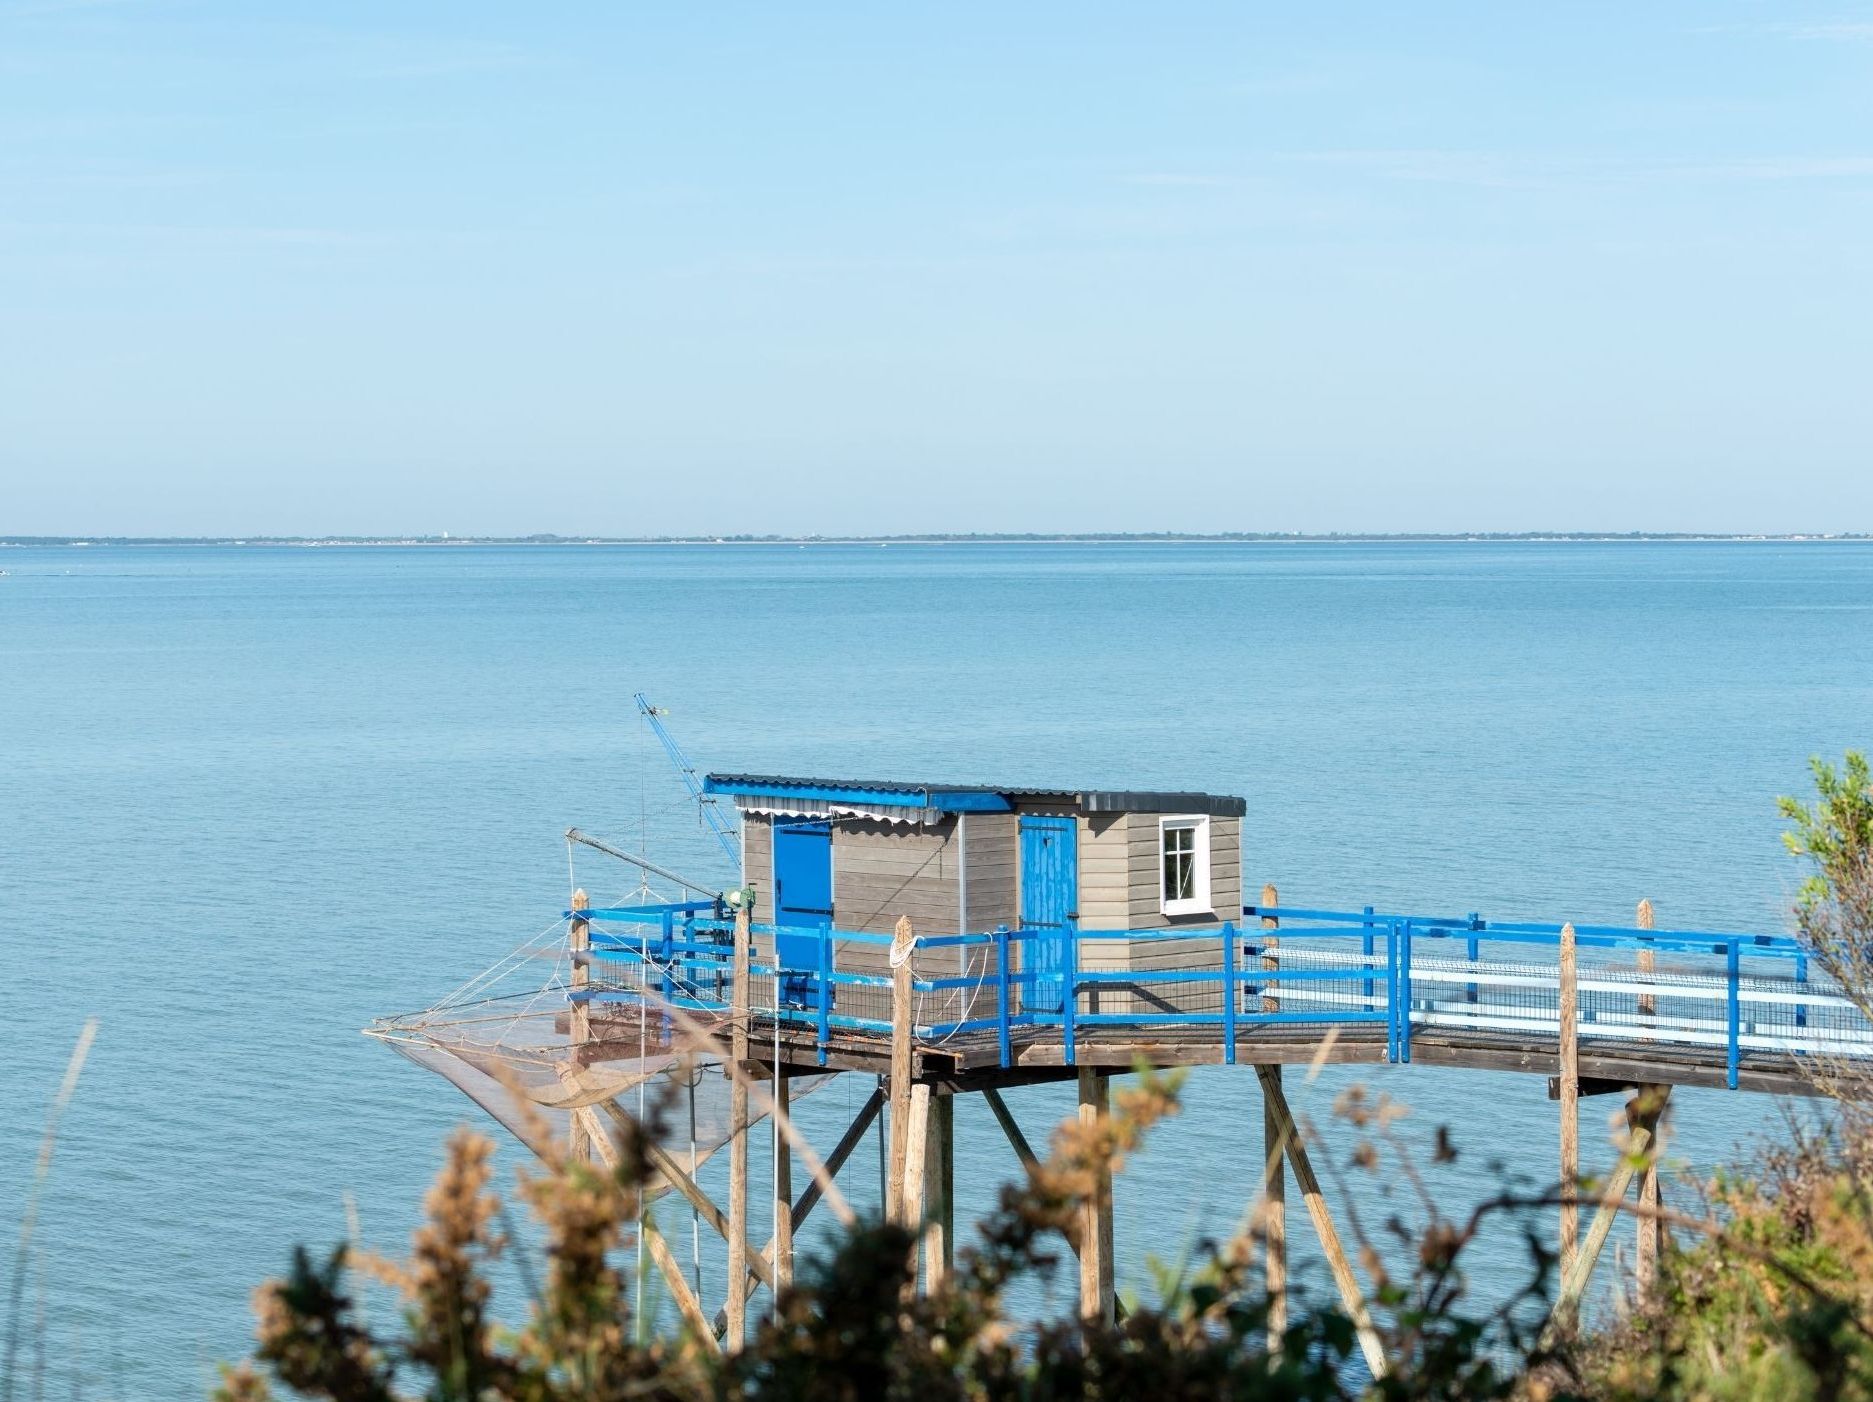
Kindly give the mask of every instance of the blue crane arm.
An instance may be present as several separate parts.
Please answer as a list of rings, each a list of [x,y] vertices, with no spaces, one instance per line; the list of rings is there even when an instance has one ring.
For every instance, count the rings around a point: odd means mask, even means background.
[[[640,692],[633,695],[637,706],[677,769],[685,787],[698,804],[703,819],[715,836],[732,864],[739,870],[741,856],[734,829],[723,816],[716,798],[705,793],[697,778],[695,768],[661,720],[662,712],[649,702],[645,694]]]

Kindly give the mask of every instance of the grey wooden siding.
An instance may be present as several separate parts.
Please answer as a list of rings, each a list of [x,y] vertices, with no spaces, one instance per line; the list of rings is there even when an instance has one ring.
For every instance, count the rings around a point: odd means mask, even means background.
[[[1080,927],[1085,930],[1155,929],[1178,925],[1200,925],[1240,919],[1242,900],[1240,841],[1241,819],[1216,817],[1210,818],[1211,911],[1168,918],[1160,910],[1160,814],[1139,813],[1083,816],[1080,821]]]
[[[1129,889],[1131,859],[1129,850],[1133,814],[1095,814],[1079,818],[1079,924],[1083,930],[1120,930],[1134,927]]]
[[[958,934],[960,914],[957,860],[954,849],[954,819],[924,828],[870,821],[843,820],[833,828],[833,853],[835,925],[840,929],[891,935],[900,916],[909,916],[919,934]]]
[[[1219,817],[1209,819],[1211,910],[1167,918],[1160,908],[1160,814],[1090,815],[1081,819],[1081,929],[1093,935],[1100,931],[1206,927],[1241,919],[1240,819]],[[1079,948],[1081,966],[1088,969],[1158,971],[1221,969],[1221,947],[1215,934],[1196,935],[1191,938],[1143,941],[1082,938]],[[1087,1011],[1141,1013],[1156,1009],[1168,1012],[1215,1012],[1221,1010],[1220,989],[1199,985],[1142,983],[1106,985],[1098,994],[1082,994],[1081,1007]]]
[[[989,932],[1004,924],[1013,929],[1018,923],[1019,909],[1017,879],[1018,847],[1017,819],[1014,814],[979,813],[966,817],[966,840],[961,844],[967,867],[967,901],[966,924],[968,932]]]
[[[769,920],[773,915],[772,844],[773,840],[771,820],[763,815],[743,815],[743,850],[744,858],[743,883],[757,889],[756,920]]]
[[[1212,905],[1218,919],[1240,922],[1243,904],[1242,872],[1241,818],[1217,817],[1211,819],[1211,879]]]
[[[1132,928],[1159,928],[1183,925],[1199,925],[1241,919],[1240,819],[1213,817],[1209,820],[1211,910],[1167,918],[1161,911],[1161,857],[1160,816],[1155,814],[1130,815],[1128,890]]]
[[[1221,971],[1221,946],[1219,930],[1215,926],[1201,936],[1144,941],[1116,939],[1082,938],[1079,945],[1080,967],[1095,970],[1120,970],[1142,972]],[[1113,1013],[1184,1012],[1218,1012],[1221,1008],[1221,985],[1144,981],[1108,983],[1080,994],[1080,1011]],[[1238,936],[1238,968],[1245,967]]]
[[[918,934],[956,934],[959,914],[956,862],[952,850],[953,820],[925,828],[847,819],[834,824],[832,843],[834,922],[838,930],[891,936],[900,917],[909,916]],[[834,950],[835,966],[842,971],[889,976],[888,944],[837,940]],[[841,987],[834,996],[841,1013],[888,1021],[891,1015],[889,988]]]
[[[1015,923],[1015,826],[1011,815],[970,815],[966,843],[958,843],[955,818],[922,829],[879,823],[842,822],[835,827],[833,844],[835,921],[838,929],[882,935],[893,934],[899,916],[909,916],[917,932],[928,935],[956,934]],[[919,994],[915,1018],[920,1025],[946,1024],[981,1016],[994,1007],[994,990],[950,989]],[[931,950],[920,955],[916,967],[921,977],[991,976],[994,952],[986,947]],[[855,972],[889,973],[888,947],[843,940],[834,946],[837,967]],[[889,1019],[889,991],[842,987],[837,995],[842,1013]],[[961,880],[965,846],[969,868],[968,911],[964,912]]]

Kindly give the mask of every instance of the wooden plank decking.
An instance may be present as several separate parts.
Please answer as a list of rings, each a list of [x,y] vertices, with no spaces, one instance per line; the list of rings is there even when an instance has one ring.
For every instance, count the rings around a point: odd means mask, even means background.
[[[913,1043],[913,1073],[916,1079],[964,1090],[1073,1079],[1077,1065],[1127,1071],[1141,1063],[1155,1069],[1226,1064],[1224,1044],[1213,1028],[1166,1027],[1162,1029],[1092,1028],[1077,1032],[1075,1060],[1069,1064],[1058,1028],[1024,1029],[1012,1039],[1013,1063],[1003,1067],[994,1033],[971,1033]],[[1660,1085],[1726,1088],[1727,1067],[1723,1049],[1596,1039],[1582,1044],[1578,1062],[1580,1079],[1623,1086]],[[1352,1026],[1332,1029],[1312,1026],[1297,1028],[1244,1028],[1235,1037],[1235,1065],[1376,1065],[1388,1062],[1387,1036],[1380,1026]],[[1559,1067],[1559,1039],[1422,1027],[1414,1032],[1408,1065],[1507,1072],[1552,1078]],[[831,1036],[823,1065],[812,1031],[783,1024],[780,1038],[781,1062],[790,1076],[833,1070],[885,1075],[890,1072],[891,1038],[847,1031]],[[1740,1059],[1736,1089],[1761,1093],[1808,1096],[1820,1094],[1795,1057],[1751,1052]],[[641,1046],[634,1019],[629,1032],[608,1036],[603,1012],[593,1012],[588,1061],[636,1058]],[[773,1062],[774,1022],[758,1012],[751,1014],[750,1059],[766,1069]]]

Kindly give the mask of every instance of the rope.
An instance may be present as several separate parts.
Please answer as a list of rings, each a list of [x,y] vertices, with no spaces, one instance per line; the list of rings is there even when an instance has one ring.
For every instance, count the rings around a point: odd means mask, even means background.
[[[465,1000],[508,972],[522,960],[532,956],[536,950],[547,946],[547,937],[569,922],[562,915],[487,969],[469,979],[424,1011],[439,1012],[461,1005]]]

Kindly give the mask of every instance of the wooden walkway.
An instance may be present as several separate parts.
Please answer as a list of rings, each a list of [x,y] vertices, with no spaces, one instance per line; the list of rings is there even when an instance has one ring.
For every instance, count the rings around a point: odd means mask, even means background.
[[[760,1046],[778,1040],[789,1066],[881,1073],[889,1069],[899,977],[879,970],[887,955],[909,973],[912,1043],[918,1074],[996,1084],[995,1072],[1030,1081],[1048,1068],[1378,1062],[1559,1075],[1564,1041],[1573,1040],[1580,1076],[1595,1081],[1720,1087],[1783,1094],[1809,1094],[1814,1062],[1873,1057],[1873,1027],[1846,996],[1811,976],[1804,950],[1784,936],[1651,929],[1647,908],[1633,927],[1554,925],[1294,909],[1247,907],[1243,923],[1173,930],[1055,933],[1027,930],[901,938],[838,930],[820,932],[821,968],[778,968],[760,956],[776,944],[771,927],[749,925],[748,1001]],[[734,922],[696,904],[590,911],[588,983],[574,994],[598,1030],[612,1002],[634,1018],[643,995],[691,1012],[721,1015],[729,1009]]]
[[[954,1096],[982,1094],[1018,1158],[1033,1168],[1035,1154],[1000,1094],[1011,1086],[1074,1080],[1083,1122],[1106,1115],[1108,1077],[1140,1066],[1238,1065],[1254,1069],[1264,1102],[1262,1244],[1278,1339],[1286,1284],[1285,1205],[1291,1176],[1375,1374],[1386,1367],[1358,1282],[1283,1090],[1283,1067],[1308,1063],[1417,1065],[1542,1075],[1559,1107],[1561,1297],[1556,1319],[1564,1321],[1580,1300],[1630,1176],[1638,1189],[1637,1284],[1650,1286],[1659,1248],[1657,1142],[1673,1086],[1812,1095],[1814,1064],[1873,1057],[1873,1027],[1838,990],[1811,977],[1805,952],[1784,936],[1655,929],[1648,904],[1630,928],[1281,908],[1270,887],[1239,923],[1168,931],[1000,931],[919,937],[904,919],[892,935],[839,930],[791,931],[820,952],[814,969],[776,966],[777,932],[710,902],[592,910],[578,897],[570,916],[572,980],[561,1022],[574,1068],[645,1057],[646,1037],[675,1050],[701,1034],[733,1082],[728,1203],[724,1212],[672,1161],[661,1168],[728,1242],[730,1290],[714,1321],[727,1348],[740,1345],[747,1300],[760,1285],[782,1291],[791,1277],[791,1234],[822,1199],[849,1218],[834,1179],[862,1135],[883,1114],[890,1127],[888,1215],[917,1233],[925,1289],[937,1286],[951,1269]],[[1635,1173],[1624,1159],[1583,1251],[1573,1190],[1579,1182],[1578,1096],[1626,1093]],[[879,1086],[823,1164],[793,1133],[786,1111],[790,1079],[844,1071],[877,1078]],[[1081,1265],[1081,1310],[1088,1318],[1113,1319],[1111,1185],[1098,1181],[1068,1239]],[[775,1239],[758,1251],[746,1240],[750,1094],[797,1151],[777,1154]],[[603,1156],[607,1135],[603,1115],[575,1110],[575,1152]],[[666,1253],[656,1257],[684,1314],[700,1327],[708,1318]],[[790,1177],[797,1157],[814,1183],[795,1201]]]
[[[1073,1080],[1078,1066],[1123,1073],[1143,1063],[1155,1069],[1228,1064],[1247,1066],[1382,1065],[1390,1061],[1383,1033],[1351,1029],[1301,1032],[1239,1031],[1232,1059],[1215,1036],[1168,1031],[1155,1037],[1105,1029],[1080,1038],[1074,1063],[1068,1064],[1059,1035],[1031,1034],[1016,1039],[1014,1062],[1003,1066],[995,1039],[979,1035],[913,1044],[913,1073],[918,1079],[962,1091]],[[1629,1041],[1597,1041],[1577,1053],[1578,1076],[1590,1095],[1646,1084],[1730,1089],[1725,1058],[1704,1051]],[[1520,1073],[1554,1079],[1558,1074],[1561,1039],[1431,1030],[1414,1036],[1410,1065]],[[822,1063],[817,1040],[783,1023],[780,1040],[783,1075],[802,1076],[831,1070],[888,1075],[892,1048],[888,1036],[866,1033],[835,1034]],[[1746,1054],[1739,1065],[1735,1089],[1776,1095],[1817,1096],[1814,1078],[1789,1054]],[[772,1016],[751,1012],[751,1060],[769,1075],[774,1028]],[[636,1021],[613,1045],[619,1058],[637,1057]],[[603,1019],[594,1017],[594,1032],[602,1036]]]

